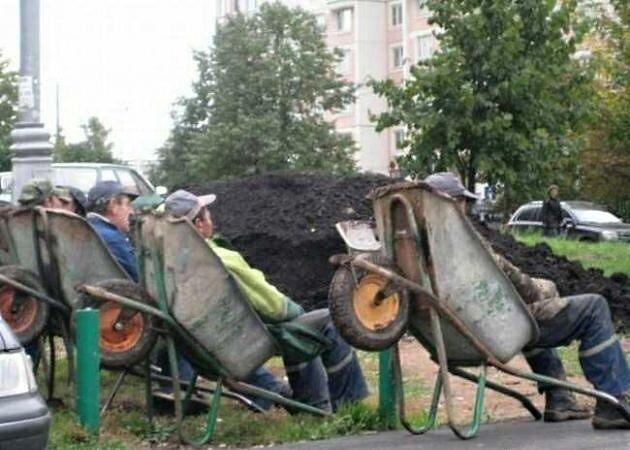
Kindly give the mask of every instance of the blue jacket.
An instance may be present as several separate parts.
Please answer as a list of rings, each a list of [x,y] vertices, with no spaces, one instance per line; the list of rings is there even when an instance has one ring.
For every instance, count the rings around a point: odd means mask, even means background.
[[[103,240],[110,252],[131,278],[138,283],[138,263],[134,248],[128,238],[114,225],[106,220],[101,216],[91,213],[87,216],[87,220]]]

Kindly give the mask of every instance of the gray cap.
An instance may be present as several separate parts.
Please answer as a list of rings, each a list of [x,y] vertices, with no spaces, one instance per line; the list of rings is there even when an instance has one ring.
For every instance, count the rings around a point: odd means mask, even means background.
[[[87,206],[87,210],[92,210],[96,205],[104,203],[120,195],[127,195],[130,199],[134,199],[139,196],[134,189],[125,187],[116,181],[100,181],[90,189],[88,193]]]
[[[450,172],[441,172],[430,175],[424,179],[424,182],[433,188],[454,198],[461,197],[465,197],[473,199],[479,199],[479,196],[472,193],[465,188],[458,177],[454,174]]]
[[[216,199],[215,194],[210,194],[202,196],[197,196],[187,191],[180,189],[168,196],[165,201],[165,208],[167,212],[175,217],[185,217],[192,221],[198,214],[202,208],[213,203]]]

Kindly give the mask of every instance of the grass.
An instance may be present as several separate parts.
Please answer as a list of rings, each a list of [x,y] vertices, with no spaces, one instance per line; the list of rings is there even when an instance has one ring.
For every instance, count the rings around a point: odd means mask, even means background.
[[[588,242],[583,242],[561,238],[550,238],[534,233],[528,233],[526,234],[515,234],[515,238],[526,245],[532,246],[538,243],[543,242],[550,246],[553,252],[558,255],[566,256],[568,259],[578,261],[586,268],[597,268],[602,270],[607,277],[616,272],[620,272],[630,275],[630,246],[628,243],[616,242],[600,242],[596,243]]]
[[[265,414],[255,414],[233,401],[222,399],[216,433],[211,446],[245,447],[322,439],[374,431],[384,428],[377,412],[376,399],[378,376],[378,355],[361,352],[361,360],[372,394],[366,402],[345,407],[332,416],[325,418],[320,418],[305,414],[290,415],[279,408]],[[55,397],[61,399],[61,404],[51,408],[53,419],[51,428],[49,448],[53,450],[85,450],[90,449],[113,450],[149,449],[155,447],[175,448],[177,440],[173,433],[174,420],[172,415],[157,415],[152,428],[145,416],[144,381],[134,377],[127,377],[111,408],[102,419],[100,437],[92,436],[81,427],[74,412],[72,387],[67,384],[67,361],[63,355],[58,355]],[[185,423],[188,434],[194,437],[202,434],[205,428],[206,413],[187,417]],[[101,402],[107,396],[116,379],[117,372],[101,371]],[[268,363],[272,370],[282,369],[282,362],[275,358]],[[39,385],[44,386],[44,379],[38,379]]]

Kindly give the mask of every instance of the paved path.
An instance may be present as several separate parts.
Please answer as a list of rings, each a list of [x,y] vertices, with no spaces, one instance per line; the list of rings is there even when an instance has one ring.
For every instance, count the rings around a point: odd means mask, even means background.
[[[630,449],[630,431],[593,431],[589,421],[574,421],[555,424],[536,422],[520,422],[496,424],[482,426],[476,438],[468,441],[462,441],[456,438],[449,429],[440,429],[421,436],[413,436],[405,431],[395,431],[376,434],[301,443],[277,447],[278,449],[323,450],[333,449],[346,450],[384,450],[388,449],[431,450],[471,450],[475,449],[492,450],[581,450],[585,449],[604,450]]]

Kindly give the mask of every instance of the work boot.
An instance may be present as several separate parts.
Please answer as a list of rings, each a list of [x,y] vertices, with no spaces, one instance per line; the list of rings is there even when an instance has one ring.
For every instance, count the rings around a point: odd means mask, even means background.
[[[585,419],[591,416],[590,408],[580,405],[577,401],[573,393],[565,389],[557,388],[553,388],[546,391],[545,396],[546,400],[545,405],[545,409],[543,417],[545,422],[559,422],[563,421]]]
[[[592,420],[592,426],[596,429],[630,429],[630,422],[624,418],[615,405],[605,401],[597,399],[594,416]],[[620,396],[618,400],[623,408],[630,412],[630,391],[627,391]]]

